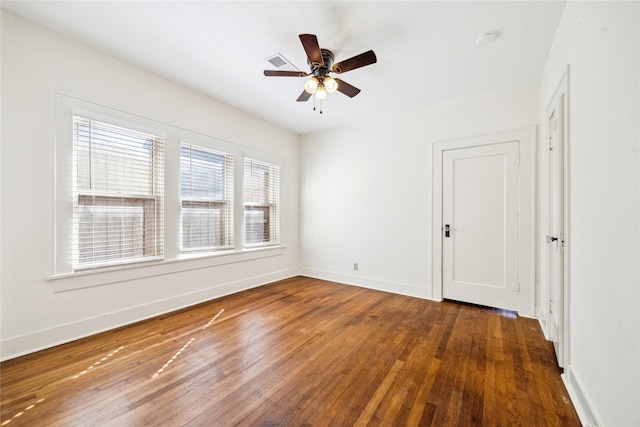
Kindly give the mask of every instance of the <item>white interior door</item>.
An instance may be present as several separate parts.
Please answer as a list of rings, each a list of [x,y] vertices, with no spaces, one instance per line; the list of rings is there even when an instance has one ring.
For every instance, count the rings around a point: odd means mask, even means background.
[[[442,180],[442,208],[443,298],[518,311],[519,237],[518,221],[519,195],[519,141],[498,143],[443,151]]]
[[[560,106],[564,104],[562,95],[557,105],[551,112],[548,118],[549,129],[548,150],[548,163],[549,201],[547,246],[548,262],[549,304],[548,337],[553,342],[558,362],[562,368],[564,364],[564,239],[564,145],[562,140],[563,112]]]

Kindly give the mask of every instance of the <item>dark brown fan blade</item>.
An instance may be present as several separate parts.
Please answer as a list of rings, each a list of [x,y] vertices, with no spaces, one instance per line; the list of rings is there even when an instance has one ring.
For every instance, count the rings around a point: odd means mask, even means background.
[[[308,100],[311,96],[313,94],[308,93],[305,89],[300,95],[297,100],[297,102],[304,102]]]
[[[322,56],[318,41],[316,36],[312,34],[300,34],[299,37],[303,46],[309,61],[313,66],[324,66],[324,62]]]
[[[338,73],[338,74],[369,65],[378,62],[375,53],[371,50],[337,63],[332,66],[332,71]]]
[[[264,70],[264,75],[267,76],[272,76],[293,77],[302,77],[307,76],[307,73],[306,73],[299,71],[291,71],[269,70]]]
[[[347,83],[340,79],[336,78],[333,79],[338,83],[338,85],[337,90],[346,95],[352,98],[356,96],[361,90]]]

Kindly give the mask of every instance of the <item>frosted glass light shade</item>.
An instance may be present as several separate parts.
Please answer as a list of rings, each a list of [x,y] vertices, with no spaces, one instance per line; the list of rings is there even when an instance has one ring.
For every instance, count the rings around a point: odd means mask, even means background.
[[[338,87],[338,84],[336,80],[330,77],[326,77],[323,82],[325,88],[328,93],[332,93],[336,91]]]
[[[317,78],[315,77],[310,78],[305,84],[304,89],[307,93],[313,94],[316,90],[318,86],[319,82]]]
[[[317,88],[315,92],[316,99],[321,100],[322,100],[326,99],[327,95],[327,91],[325,88],[324,84],[320,83]]]

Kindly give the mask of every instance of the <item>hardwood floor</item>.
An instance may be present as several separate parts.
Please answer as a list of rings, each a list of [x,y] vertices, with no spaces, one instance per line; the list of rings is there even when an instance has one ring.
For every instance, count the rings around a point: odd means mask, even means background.
[[[2,363],[1,368],[1,426],[101,426],[176,425],[199,426],[322,426],[407,425],[436,426],[579,426],[579,420],[562,382],[551,344],[544,339],[536,320],[515,317],[510,313],[449,302],[439,303],[308,278],[298,277],[228,296],[207,303]]]

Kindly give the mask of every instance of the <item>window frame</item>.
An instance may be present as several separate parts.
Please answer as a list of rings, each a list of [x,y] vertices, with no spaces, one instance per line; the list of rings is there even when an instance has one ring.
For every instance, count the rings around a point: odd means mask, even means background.
[[[259,156],[250,155],[246,155],[243,160],[243,173],[244,177],[243,186],[243,244],[246,249],[280,245],[281,235],[281,205],[282,167],[281,163],[265,160]],[[262,202],[251,201],[247,201],[247,162],[268,168],[270,175],[265,183],[264,195],[266,200]],[[259,242],[249,242],[247,238],[247,219],[245,215],[247,211],[260,211],[261,209],[264,213],[264,218],[263,240]],[[272,183],[276,188],[271,188]],[[276,173],[275,177],[272,175]]]
[[[152,261],[163,259],[164,253],[164,137],[147,131],[141,131],[134,125],[123,124],[116,119],[110,120],[106,118],[96,119],[75,111],[72,116],[73,128],[73,180],[72,184],[73,204],[73,248],[72,271],[78,271]],[[148,183],[147,194],[134,191],[118,191],[108,188],[108,184],[103,187],[94,185],[94,168],[99,169],[90,158],[86,167],[90,171],[87,182],[81,185],[79,173],[80,143],[78,127],[82,124],[90,127],[90,133],[93,126],[107,134],[116,135],[120,138],[139,138],[141,142],[146,138],[150,143],[148,165]],[[81,228],[83,206],[113,208],[118,206],[118,200],[121,208],[139,206],[143,207],[143,229],[141,246],[142,254],[109,258],[107,251],[103,251],[102,255],[96,255],[95,249],[90,260],[84,261]],[[119,147],[108,155],[117,154],[112,157],[123,159],[137,160],[134,146],[130,147]],[[118,244],[117,240],[92,240],[91,248],[101,244]],[[101,144],[105,146],[109,144],[94,141],[91,135],[86,142],[90,154],[95,144]],[[96,200],[104,202],[103,204],[95,204]],[[119,244],[124,245],[125,241],[121,240]],[[84,200],[91,203],[80,203]],[[116,203],[110,204],[109,200]]]
[[[59,92],[52,91],[53,122],[52,126],[54,138],[50,147],[53,166],[50,171],[49,187],[51,213],[49,217],[50,225],[49,246],[50,260],[48,273],[45,277],[55,293],[136,280],[284,255],[288,249],[282,240],[272,246],[244,246],[244,231],[243,168],[244,156],[278,165],[282,171],[282,157],[205,134]],[[135,263],[112,264],[98,268],[73,270],[73,128],[72,124],[74,114],[164,138],[164,191],[162,201],[164,212],[164,256]],[[234,197],[232,201],[234,213],[234,248],[227,251],[184,253],[180,252],[180,143],[185,140],[190,141],[207,148],[232,155],[234,167]]]
[[[180,248],[180,253],[184,255],[192,255],[212,253],[220,251],[229,251],[235,249],[235,219],[234,198],[236,193],[235,188],[235,174],[234,176],[236,154],[216,149],[199,142],[181,139],[179,150],[180,152],[180,171],[179,175],[180,197],[180,236],[179,240]],[[182,193],[182,178],[183,174],[182,165],[182,150],[188,146],[190,150],[194,149],[223,157],[222,184],[222,198],[209,198],[194,196],[184,196]],[[224,243],[219,246],[212,246],[189,248],[184,248],[184,215],[185,203],[189,203],[203,205],[211,205],[215,207],[219,207],[222,211],[220,226],[220,232]]]

